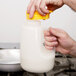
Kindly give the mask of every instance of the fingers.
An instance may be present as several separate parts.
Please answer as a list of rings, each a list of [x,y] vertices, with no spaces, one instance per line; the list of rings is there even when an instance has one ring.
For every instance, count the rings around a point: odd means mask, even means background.
[[[50,30],[45,30],[44,33],[44,37],[46,41],[54,41],[58,39],[48,31]]]
[[[41,11],[40,6],[41,0],[38,0],[36,4],[35,5],[37,10],[40,14],[45,16],[45,14]]]
[[[29,16],[29,18],[32,18],[36,9],[35,5],[36,1],[37,0],[30,0],[30,2],[27,8],[27,13],[31,14]]]
[[[48,13],[50,12],[45,8],[46,6],[46,0],[31,0],[29,4],[27,9],[27,13],[31,14],[30,15],[30,18],[32,18],[34,14],[35,10],[37,10],[40,14],[44,16]]]
[[[55,28],[49,28],[50,33],[54,35],[55,36],[60,37],[61,35],[61,31]]]
[[[49,31],[50,30],[45,30],[44,33],[44,37],[49,36],[51,35]]]
[[[46,6],[47,8],[46,4],[46,0],[42,0],[40,4],[40,10],[45,14],[49,13],[49,10],[47,10]]]
[[[51,50],[55,47],[50,47],[45,45],[45,48],[49,50]]]
[[[31,8],[29,18],[32,18],[34,14],[35,10],[34,4]]]
[[[48,36],[50,37],[45,37],[45,40],[49,42],[52,42],[57,40],[57,38],[56,37],[52,37]]]
[[[32,18],[35,10],[37,10],[41,15],[45,16],[47,14],[49,13],[49,10],[48,9],[50,8],[50,10],[52,10],[52,11],[60,7],[59,6],[62,6],[63,5],[63,2],[59,0],[56,0],[56,1],[55,0],[31,0],[30,2],[27,9],[27,13],[29,13],[30,14],[30,18]],[[31,11],[31,10],[33,10]],[[32,11],[33,11],[33,12]],[[32,13],[31,12],[32,12]]]
[[[46,0],[38,0],[35,5],[37,10],[40,14],[44,16],[48,13],[50,12],[45,8],[46,6]]]
[[[48,31],[44,31],[45,44],[45,48],[49,50],[50,50],[54,49],[52,48],[58,45],[57,38],[55,36],[51,35],[49,31],[47,30]]]
[[[30,13],[31,8],[34,2],[34,0],[30,0],[30,2],[27,8],[27,13]]]
[[[58,42],[49,42],[45,41],[45,48],[49,50],[51,50],[56,46],[58,45]]]
[[[58,45],[58,42],[57,41],[53,42],[51,42],[45,41],[45,45],[50,47],[54,47]]]

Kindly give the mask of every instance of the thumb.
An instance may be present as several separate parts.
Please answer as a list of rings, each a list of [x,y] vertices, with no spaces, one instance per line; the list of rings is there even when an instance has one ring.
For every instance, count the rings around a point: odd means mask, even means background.
[[[49,30],[50,34],[51,34],[57,37],[61,37],[62,36],[64,31],[60,29],[54,28],[49,28]]]

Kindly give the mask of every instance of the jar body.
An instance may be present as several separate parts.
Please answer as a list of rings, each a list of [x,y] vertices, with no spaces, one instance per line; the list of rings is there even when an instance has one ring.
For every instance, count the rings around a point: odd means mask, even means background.
[[[47,72],[53,68],[54,64],[55,55],[55,51],[51,50],[53,51],[46,50],[43,44],[44,41],[43,36],[43,30],[41,26],[41,23],[38,21],[27,21],[23,27],[22,26],[22,30],[21,45],[21,65],[24,70],[31,72],[38,73],[42,73]]]

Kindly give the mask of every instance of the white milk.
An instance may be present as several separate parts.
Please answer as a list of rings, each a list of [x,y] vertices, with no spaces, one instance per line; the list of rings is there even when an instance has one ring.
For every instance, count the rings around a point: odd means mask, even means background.
[[[55,55],[55,51],[51,50],[53,51],[50,51],[46,49],[45,48],[43,44],[44,42],[43,33],[43,29],[42,29],[40,21],[35,21],[29,20],[29,22],[28,20],[22,28],[22,32],[21,47],[21,65],[24,70],[31,72],[38,73],[42,73],[47,72],[53,68],[54,64]]]

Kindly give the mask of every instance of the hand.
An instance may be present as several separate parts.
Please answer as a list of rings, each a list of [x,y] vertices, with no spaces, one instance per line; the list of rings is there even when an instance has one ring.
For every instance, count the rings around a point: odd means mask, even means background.
[[[40,14],[44,16],[48,13],[49,13],[49,10],[55,11],[54,10],[60,7],[64,4],[63,1],[64,0],[31,0],[29,4],[27,9],[27,13],[31,14],[30,15],[30,18],[32,18],[34,14],[35,11],[37,10]],[[47,6],[47,10],[46,8]]]
[[[72,49],[73,47],[74,49],[74,46],[76,43],[66,32],[60,29],[54,28],[50,28],[50,29],[44,32],[45,42],[45,47],[50,50],[51,50],[55,47],[56,47],[56,51],[57,51],[63,54],[69,54]],[[75,47],[76,47],[76,46],[75,45]]]

